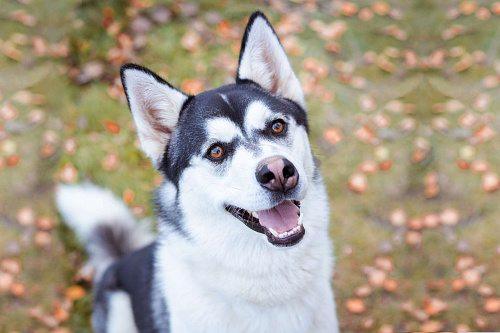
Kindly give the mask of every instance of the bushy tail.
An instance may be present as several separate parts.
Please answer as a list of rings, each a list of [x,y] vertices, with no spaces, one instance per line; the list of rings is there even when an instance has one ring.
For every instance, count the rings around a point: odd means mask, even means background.
[[[77,185],[61,185],[57,189],[55,198],[57,208],[66,223],[75,233],[80,240],[85,246],[90,258],[89,264],[95,268],[94,281],[98,281],[107,267],[117,259],[134,250],[142,247],[152,242],[153,237],[146,224],[138,224],[125,204],[108,190],[99,187],[91,184]]]

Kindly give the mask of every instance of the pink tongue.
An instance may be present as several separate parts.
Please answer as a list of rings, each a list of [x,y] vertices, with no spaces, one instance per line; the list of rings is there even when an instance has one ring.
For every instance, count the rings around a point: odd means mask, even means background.
[[[268,228],[272,228],[279,233],[291,230],[298,225],[299,209],[291,200],[286,200],[278,205],[268,210],[263,210],[257,212],[259,219],[260,224]]]

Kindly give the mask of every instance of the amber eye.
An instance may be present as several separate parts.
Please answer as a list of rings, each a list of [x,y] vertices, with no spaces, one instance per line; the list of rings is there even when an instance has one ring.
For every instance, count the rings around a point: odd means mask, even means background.
[[[214,145],[210,148],[209,153],[211,158],[215,159],[219,159],[223,156],[224,152],[221,146],[217,145]]]
[[[273,121],[272,127],[272,131],[275,133],[280,133],[284,131],[285,126],[282,120],[278,120],[274,122]]]

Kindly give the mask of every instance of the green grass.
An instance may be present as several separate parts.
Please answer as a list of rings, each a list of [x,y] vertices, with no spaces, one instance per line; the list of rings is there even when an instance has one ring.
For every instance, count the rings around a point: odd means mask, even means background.
[[[456,162],[468,138],[456,138],[433,129],[432,122],[436,117],[446,117],[452,130],[460,128],[457,122],[464,111],[436,114],[433,105],[457,98],[470,110],[478,94],[486,92],[492,99],[487,111],[473,111],[480,117],[490,114],[489,126],[499,132],[500,87],[486,89],[480,82],[486,75],[497,74],[500,47],[499,16],[483,21],[470,14],[451,19],[446,17],[447,11],[460,5],[460,1],[389,1],[390,5],[404,13],[401,20],[379,15],[368,21],[361,21],[358,16],[346,17],[334,12],[331,1],[319,1],[315,11],[300,1],[284,1],[284,9],[277,9],[257,1],[197,1],[198,11],[189,18],[178,1],[154,2],[172,10],[171,22],[155,25],[146,35],[145,47],[132,53],[132,60],[158,72],[177,88],[189,79],[201,79],[208,90],[231,81],[233,73],[215,66],[222,53],[237,62],[240,40],[222,37],[206,15],[217,14],[242,34],[246,18],[256,9],[264,10],[276,28],[288,12],[302,16],[301,32],[294,34],[304,52],[288,57],[304,85],[313,75],[302,67],[305,59],[312,57],[328,67],[328,76],[317,79],[318,93],[307,94],[310,118],[310,136],[314,152],[322,162],[322,170],[331,200],[331,235],[335,242],[336,270],[332,281],[335,291],[342,332],[360,332],[362,318],[373,317],[376,321],[373,331],[388,323],[398,330],[419,331],[421,323],[400,309],[401,302],[409,301],[421,308],[426,294],[447,301],[450,309],[431,319],[443,322],[443,330],[454,331],[457,324],[464,323],[474,330],[500,330],[499,314],[488,314],[482,309],[485,299],[472,287],[458,293],[451,289],[451,280],[461,274],[454,269],[456,258],[465,252],[474,256],[476,263],[488,267],[481,283],[492,285],[498,298],[499,254],[494,251],[500,243],[499,213],[497,207],[500,193],[484,193],[481,189],[481,175],[458,169]],[[20,112],[14,121],[0,120],[0,128],[9,133],[8,138],[0,141],[0,158],[7,159],[13,152],[21,157],[17,166],[4,166],[0,171],[0,259],[12,257],[20,259],[22,272],[15,280],[27,285],[27,292],[21,299],[0,291],[0,313],[0,331],[49,331],[44,325],[28,316],[28,309],[38,305],[50,315],[54,300],[61,299],[85,258],[80,246],[70,231],[63,227],[54,209],[52,196],[62,168],[69,163],[76,168],[78,182],[91,181],[111,189],[120,197],[129,189],[136,194],[131,205],[145,207],[145,216],[153,216],[150,194],[160,180],[139,148],[131,116],[124,101],[110,97],[108,90],[118,76],[119,64],[108,61],[109,50],[118,46],[115,37],[102,26],[103,12],[112,9],[115,20],[126,34],[137,12],[150,20],[152,8],[138,9],[126,1],[50,1],[34,0],[27,6],[13,0],[2,3],[0,38],[3,45],[13,43],[22,55],[20,61],[12,60],[0,52],[0,107],[8,101]],[[400,51],[412,48],[420,58],[430,56],[436,48],[448,50],[460,45],[468,54],[481,49],[488,56],[487,60],[458,73],[452,70],[460,58],[448,56],[441,68],[406,68],[401,57],[386,56],[396,69],[391,73],[362,61],[365,52],[388,53],[389,46]],[[377,148],[360,141],[352,134],[380,110],[392,121],[388,130],[378,130],[378,135],[388,137],[379,144],[388,151],[393,164],[391,169],[368,176],[368,192],[361,194],[352,193],[347,186],[348,179],[363,161],[377,160]],[[390,210],[402,207],[410,218],[440,211],[449,207],[457,209],[463,217],[479,217],[471,223],[461,222],[456,226],[423,231],[423,244],[420,250],[405,243],[406,228],[395,228],[387,221]],[[399,288],[392,294],[377,287],[365,300],[366,310],[360,315],[350,314],[343,304],[346,299],[353,298],[357,287],[369,283],[362,267],[373,264],[377,255],[392,257],[395,268],[388,276],[397,280]],[[33,243],[36,226],[22,227],[16,221],[16,214],[22,207],[32,207],[36,217],[48,215],[59,221],[57,229],[51,232],[52,246],[42,250]],[[75,302],[70,319],[60,325],[74,332],[90,332],[91,289],[85,285],[87,292],[84,298]],[[328,24],[341,20],[347,24],[348,30],[337,41],[341,51],[335,54],[326,50],[327,41],[309,26],[314,19]],[[68,57],[36,56],[30,44],[30,38],[42,35],[49,44],[68,42]],[[476,146],[474,160],[486,160],[497,174],[500,169],[500,141],[495,138]],[[70,75],[71,71],[93,61],[103,62],[105,74],[101,79],[80,86]],[[411,156],[416,138],[425,138],[433,148],[431,155],[419,163],[411,163]],[[366,78],[366,87],[358,89],[345,82],[339,70],[340,60],[354,66],[352,76]],[[43,105],[24,104],[9,100],[20,89],[43,95],[46,99]],[[425,177],[430,171],[439,174],[440,194],[433,199],[423,195]],[[182,36],[195,29],[203,39],[197,50],[191,52],[182,48]],[[383,109],[393,99],[416,106],[413,113],[396,113]],[[33,28],[9,18],[9,12],[23,10],[37,18]],[[343,132],[344,138],[335,147],[325,141],[322,133],[331,126]],[[469,32],[449,40],[441,39],[442,32],[454,24],[464,25]],[[383,28],[394,24],[408,33],[406,41],[382,34]],[[416,121],[416,129],[403,136],[397,136],[399,123],[408,116]],[[377,105],[377,111],[364,112],[357,103],[362,95],[371,95]],[[55,153],[43,159],[39,154],[48,136],[56,136]],[[45,120],[35,127],[28,124],[28,115],[35,108],[44,110]],[[116,152],[120,161],[111,171],[103,168],[102,161],[109,152]],[[67,138],[75,138],[77,147],[74,153],[64,152],[63,145]],[[111,134],[104,126],[107,119],[120,125],[120,134]],[[445,280],[445,288],[435,291],[427,289],[428,281]],[[11,241],[20,245],[19,255],[2,252]],[[488,328],[476,327],[473,320],[483,315],[489,322]],[[16,44],[16,33],[26,36],[27,45]],[[333,101],[321,100],[324,91],[334,93]],[[369,7],[373,1],[356,1],[359,9]],[[492,1],[477,1],[489,9]],[[468,246],[459,251],[459,242]]]

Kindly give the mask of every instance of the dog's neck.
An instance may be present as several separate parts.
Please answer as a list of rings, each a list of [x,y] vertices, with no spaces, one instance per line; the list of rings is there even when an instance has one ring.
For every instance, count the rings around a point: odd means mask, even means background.
[[[311,282],[319,278],[324,280],[324,274],[329,274],[331,263],[321,262],[330,257],[322,254],[331,251],[330,242],[327,236],[328,213],[324,210],[326,196],[311,193],[303,200],[304,224],[307,234],[300,243],[290,248],[279,248],[267,242],[264,235],[253,232],[227,213],[227,221],[214,221],[205,215],[199,217],[204,224],[233,223],[232,228],[228,228],[227,234],[214,234],[214,238],[208,237],[202,241],[198,238],[173,232],[160,244],[159,257],[177,266],[188,275],[192,282],[202,289],[247,302],[264,306],[272,306],[299,296]],[[170,267],[164,267],[166,275]]]

